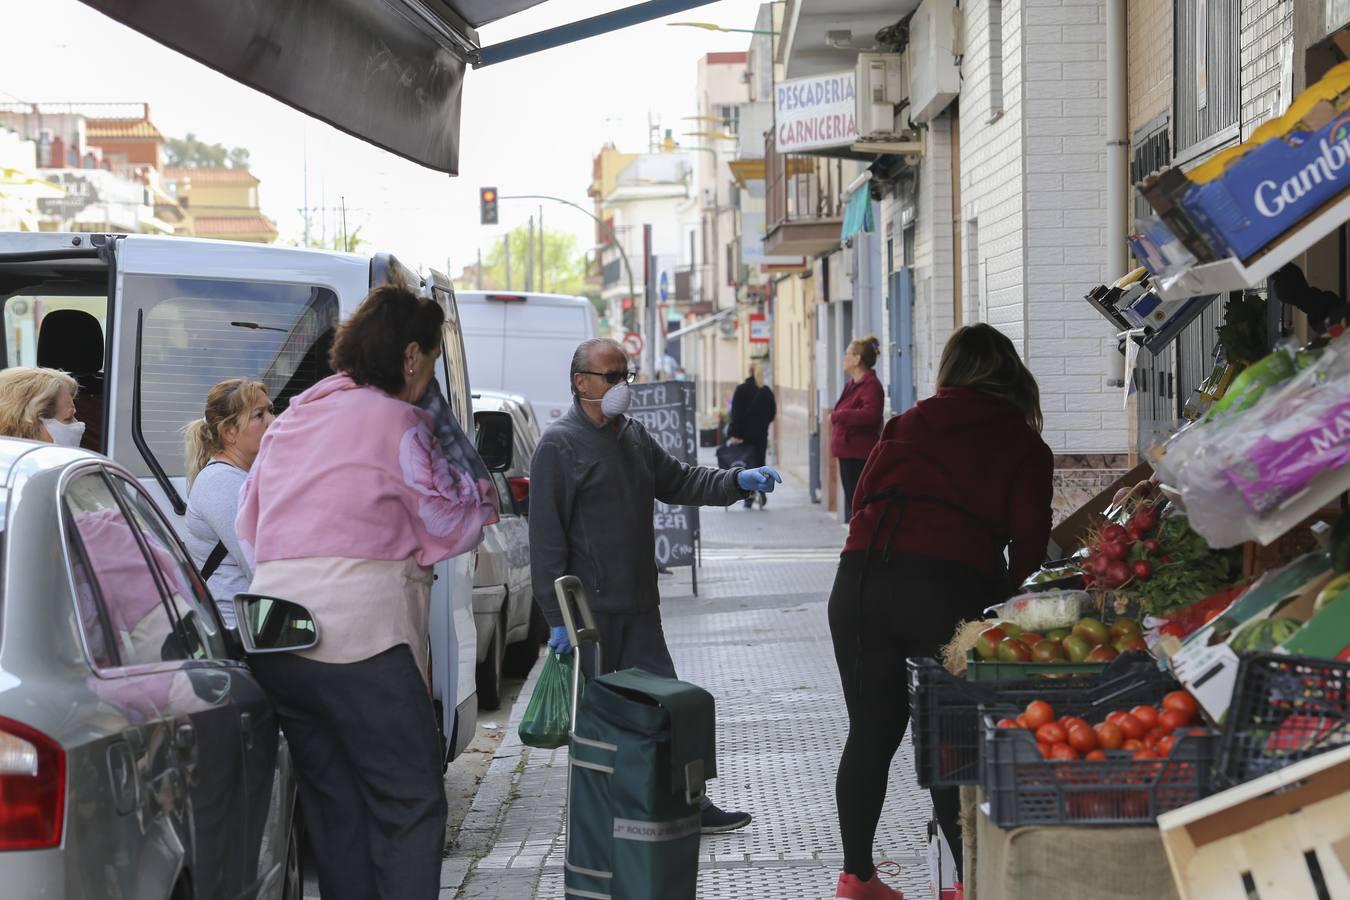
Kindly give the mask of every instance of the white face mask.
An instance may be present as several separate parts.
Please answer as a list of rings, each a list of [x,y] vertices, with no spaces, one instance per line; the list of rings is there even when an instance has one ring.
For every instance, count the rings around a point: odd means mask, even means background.
[[[624,380],[609,389],[599,401],[588,398],[580,398],[587,402],[594,403],[599,402],[601,406],[601,412],[607,418],[613,418],[626,412],[631,404],[631,388]]]
[[[43,418],[42,422],[54,444],[69,447],[79,447],[85,430],[85,423],[81,422],[64,423],[58,420]]]

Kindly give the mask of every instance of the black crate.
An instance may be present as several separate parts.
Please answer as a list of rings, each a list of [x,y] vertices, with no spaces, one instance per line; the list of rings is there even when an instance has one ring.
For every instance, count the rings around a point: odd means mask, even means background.
[[[1132,654],[1117,659],[1103,673],[1065,678],[1042,678],[1023,681],[971,682],[950,673],[934,659],[912,658],[908,660],[911,725],[917,781],[921,787],[932,788],[978,783],[980,778],[980,707],[997,705],[1023,707],[1032,700],[1045,699],[1059,712],[1089,717],[1097,712],[1101,717],[1114,708],[1157,703],[1166,692],[1177,689],[1176,681],[1159,671],[1151,657]]]
[[[1214,789],[1214,763],[1219,735],[1209,729],[1189,728],[1180,731],[1169,757],[1137,761],[1129,751],[1110,751],[1105,761],[1055,761],[1043,759],[1033,734],[1025,729],[1000,729],[995,725],[1001,715],[985,714],[982,718],[981,784],[988,800],[991,822],[1004,829],[1024,826],[1153,824],[1158,815],[1208,796]]]
[[[1256,778],[1300,760],[1350,744],[1350,662],[1271,654],[1255,654],[1242,657],[1229,710],[1225,719],[1219,756],[1219,771],[1228,786]]]

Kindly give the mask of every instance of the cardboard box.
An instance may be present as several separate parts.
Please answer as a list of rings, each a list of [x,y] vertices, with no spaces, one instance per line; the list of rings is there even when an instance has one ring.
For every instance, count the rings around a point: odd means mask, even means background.
[[[1319,552],[1302,557],[1282,569],[1267,573],[1221,615],[1197,631],[1168,655],[1167,663],[1177,678],[1192,694],[1211,719],[1220,723],[1230,706],[1238,672],[1239,658],[1229,645],[1230,638],[1246,624],[1276,614],[1305,621],[1312,616],[1317,593],[1332,577],[1329,558],[1326,553]]]
[[[1350,898],[1350,746],[1308,759],[1157,817],[1162,840],[1180,900],[1245,900],[1253,896],[1286,900],[1316,900],[1320,897]]]
[[[1183,205],[1207,242],[1221,254],[1247,260],[1346,190],[1346,175],[1350,175],[1350,111],[1336,115],[1316,131],[1292,133],[1268,140],[1247,152],[1215,180],[1189,188],[1184,194]]]

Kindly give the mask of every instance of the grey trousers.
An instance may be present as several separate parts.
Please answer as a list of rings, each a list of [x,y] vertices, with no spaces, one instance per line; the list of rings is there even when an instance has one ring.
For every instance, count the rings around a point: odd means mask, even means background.
[[[673,678],[677,676],[665,639],[659,608],[639,613],[610,613],[598,612],[594,614],[601,635],[600,652],[601,665],[600,674],[635,668],[660,676]],[[583,648],[584,673],[596,673],[592,645]]]

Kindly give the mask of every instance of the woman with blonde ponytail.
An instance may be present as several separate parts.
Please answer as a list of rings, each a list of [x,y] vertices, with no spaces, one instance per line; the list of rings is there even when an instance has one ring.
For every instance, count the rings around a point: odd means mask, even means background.
[[[208,394],[203,416],[185,427],[186,472],[189,488],[186,517],[186,545],[215,599],[223,621],[231,628],[235,622],[231,600],[235,593],[247,591],[253,574],[245,556],[240,549],[235,527],[240,492],[247,474],[257,456],[263,436],[274,417],[265,384],[236,377],[217,384]]]

